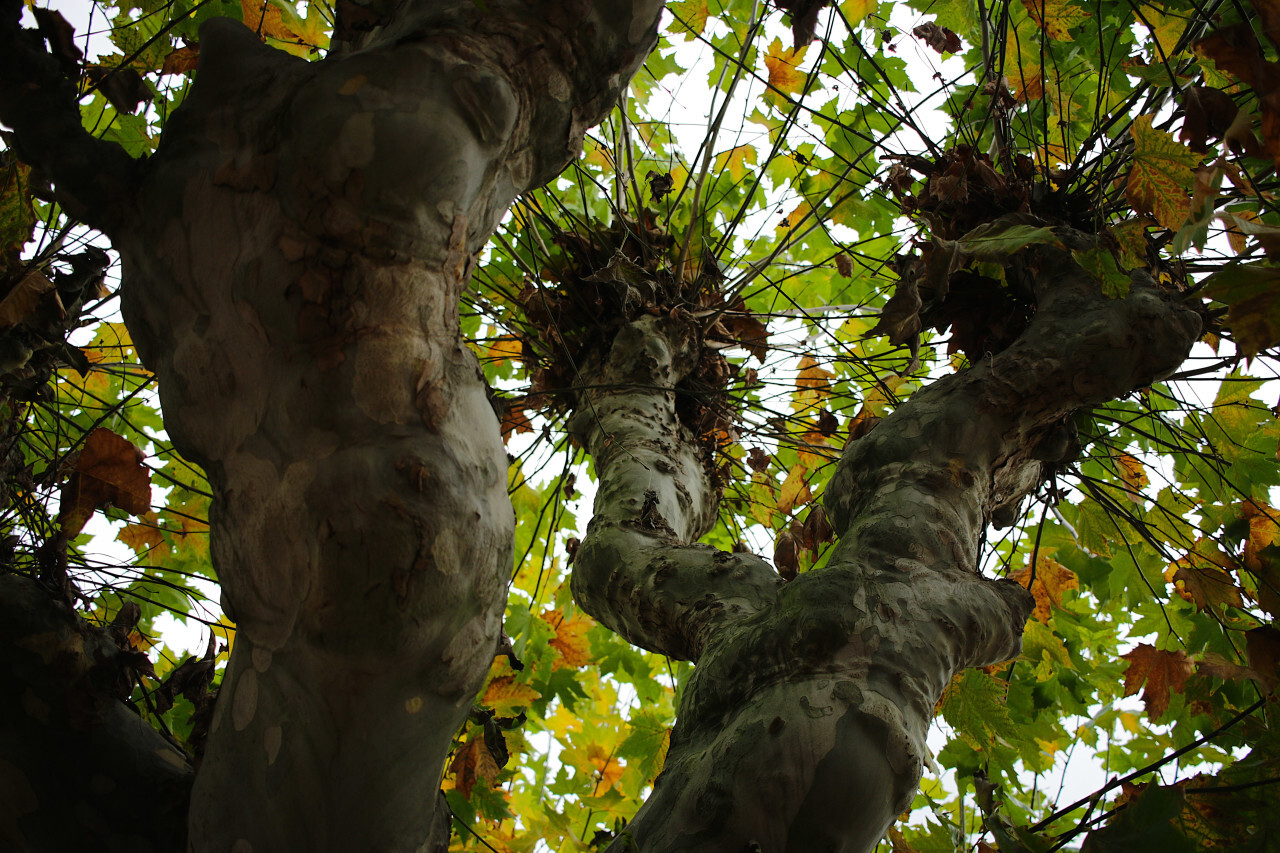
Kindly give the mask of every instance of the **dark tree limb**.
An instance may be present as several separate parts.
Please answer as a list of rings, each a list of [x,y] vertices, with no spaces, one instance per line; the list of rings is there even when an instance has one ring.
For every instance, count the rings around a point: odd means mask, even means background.
[[[93,137],[82,125],[75,84],[45,45],[45,38],[39,31],[21,28],[22,0],[0,0],[0,122],[14,130],[14,150],[23,161],[40,170],[54,185],[57,198],[69,216],[111,234],[128,218],[139,176],[139,164],[118,145]]]

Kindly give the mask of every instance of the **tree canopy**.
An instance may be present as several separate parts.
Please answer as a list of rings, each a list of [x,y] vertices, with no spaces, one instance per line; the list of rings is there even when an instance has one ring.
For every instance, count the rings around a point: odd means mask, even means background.
[[[1017,659],[960,673],[941,697],[921,791],[882,844],[896,853],[952,851],[1272,850],[1280,837],[1280,739],[1274,719],[1280,675],[1280,386],[1273,383],[1280,346],[1280,3],[1270,0],[932,2],[928,0],[676,0],[662,16],[657,46],[569,169],[517,200],[479,256],[461,303],[461,327],[483,370],[509,459],[508,489],[517,520],[502,647],[454,745],[441,786],[454,819],[450,850],[601,850],[637,812],[662,768],[691,663],[638,648],[583,612],[568,581],[596,498],[596,464],[585,453],[583,370],[602,338],[672,302],[653,282],[665,274],[719,356],[700,361],[675,405],[714,454],[710,482],[724,493],[704,542],[729,553],[764,553],[786,580],[824,568],[835,537],[825,495],[842,450],[935,380],[993,360],[1026,330],[1037,310],[1019,272],[1029,250],[1076,262],[1113,300],[1129,296],[1135,270],[1184,297],[1200,317],[1202,336],[1175,373],[1117,401],[1076,410],[1036,452],[1047,473],[1028,500],[1003,505],[985,532],[976,570],[1018,582],[1035,598]],[[123,679],[115,693],[198,762],[236,622],[220,608],[209,542],[210,487],[201,468],[174,452],[161,417],[154,380],[119,314],[116,254],[7,137],[0,165],[0,572],[37,578],[116,639]],[[98,0],[81,8],[22,8],[43,39],[49,68],[18,68],[17,3],[6,2],[0,80],[51,74],[78,103],[82,126],[109,146],[83,169],[150,157],[200,69],[202,23],[219,16],[242,21],[270,48],[322,62],[336,27],[357,31],[386,11],[375,1]],[[171,633],[172,617],[199,627],[203,648],[190,656]],[[1087,797],[1062,795],[1063,770],[1097,781]],[[16,86],[0,94],[2,110],[33,109]],[[148,802],[120,820],[147,821]]]

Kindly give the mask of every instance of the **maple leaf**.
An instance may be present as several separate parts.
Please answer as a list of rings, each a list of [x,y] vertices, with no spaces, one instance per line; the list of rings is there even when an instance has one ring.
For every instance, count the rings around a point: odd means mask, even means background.
[[[790,471],[780,490],[777,506],[777,511],[785,515],[789,514],[794,507],[804,505],[811,501],[812,497],[806,481],[807,470],[803,464],[797,463]]]
[[[703,33],[710,13],[709,6],[707,0],[678,0],[667,5],[667,9],[672,16],[672,21],[668,28],[672,32],[685,34],[685,40],[690,41]]]
[[[496,362],[513,361],[523,361],[523,345],[518,337],[511,335],[502,335],[493,341],[488,350],[488,358]]]
[[[1229,307],[1227,319],[1237,346],[1244,355],[1251,357],[1280,342],[1280,269],[1255,263],[1230,265],[1206,278],[1203,283],[1204,293]]]
[[[1125,675],[1124,696],[1130,696],[1142,689],[1142,700],[1150,720],[1155,721],[1163,715],[1168,708],[1171,693],[1182,693],[1187,679],[1194,669],[1190,658],[1181,650],[1170,652],[1159,650],[1148,644],[1142,644],[1121,657],[1129,662]]]
[[[175,75],[197,70],[199,62],[199,45],[192,45],[178,48],[174,50],[165,57],[161,71],[161,75]]]
[[[1200,164],[1200,158],[1170,134],[1152,127],[1152,116],[1138,116],[1129,130],[1134,141],[1133,162],[1126,185],[1126,196],[1136,211],[1152,214],[1162,226],[1176,232],[1182,227],[1190,212],[1190,195],[1194,182],[1194,169]]]
[[[149,511],[140,518],[140,522],[127,524],[116,534],[116,540],[129,547],[139,556],[146,554],[164,545],[164,538],[159,526],[159,520],[157,514],[153,511]]]
[[[504,675],[491,680],[482,697],[480,704],[492,710],[496,717],[513,717],[520,709],[528,707],[542,695],[529,684],[517,681],[515,675]]]
[[[1280,543],[1280,513],[1263,501],[1247,500],[1238,505],[1241,516],[1249,522],[1249,535],[1245,545],[1244,565],[1251,570],[1257,571],[1262,568],[1260,553],[1266,547]]]
[[[499,769],[489,750],[485,748],[480,738],[473,738],[456,750],[448,772],[453,775],[456,789],[469,800],[471,792],[477,783],[481,781],[489,782],[497,778]]]
[[[92,514],[99,508],[112,505],[140,517],[151,509],[150,470],[142,464],[143,455],[134,445],[110,430],[100,427],[89,434],[62,490],[59,520],[66,537],[72,537],[79,532]]]
[[[10,152],[5,152],[0,161],[0,266],[16,265],[19,252],[32,236],[36,219],[29,187],[30,167],[16,160]]]
[[[1074,41],[1069,31],[1073,27],[1078,26],[1091,16],[1089,12],[1064,0],[1022,0],[1032,19],[1043,28],[1044,32],[1052,39],[1058,41]]]
[[[1175,584],[1176,591],[1185,600],[1194,602],[1198,611],[1217,609],[1227,606],[1243,608],[1244,604],[1240,590],[1231,574],[1216,566],[1206,565],[1193,554],[1172,563],[1165,573],[1166,580]]]
[[[1116,464],[1117,472],[1127,488],[1127,495],[1131,501],[1139,504],[1143,503],[1142,489],[1149,485],[1149,479],[1141,462],[1133,456],[1127,453],[1119,453],[1112,456],[1113,460]]]
[[[785,49],[780,39],[775,38],[768,48],[764,61],[768,74],[768,83],[770,87],[770,94],[780,93],[787,96],[799,93],[804,89],[806,76],[799,66],[808,47]]]
[[[1079,581],[1075,573],[1053,559],[1042,551],[1036,557],[1034,576],[1030,565],[1010,575],[1009,578],[1030,591],[1035,599],[1035,606],[1032,615],[1040,623],[1047,623],[1054,608],[1060,608],[1065,590],[1079,589]]]
[[[586,634],[593,623],[589,618],[581,615],[566,619],[560,609],[553,609],[541,614],[541,618],[553,627],[555,635],[548,643],[558,653],[552,669],[573,668],[581,668],[591,661],[589,642]]]
[[[240,0],[243,23],[262,38],[268,37],[286,41],[296,41],[297,35],[285,25],[281,9],[268,0]]]
[[[625,766],[621,759],[607,752],[601,745],[592,743],[587,747],[587,759],[595,769],[598,780],[591,796],[598,796],[609,790],[622,776]]]
[[[830,381],[836,376],[833,372],[824,368],[810,355],[805,355],[800,359],[796,383],[797,388],[801,389],[822,390],[829,389]]]

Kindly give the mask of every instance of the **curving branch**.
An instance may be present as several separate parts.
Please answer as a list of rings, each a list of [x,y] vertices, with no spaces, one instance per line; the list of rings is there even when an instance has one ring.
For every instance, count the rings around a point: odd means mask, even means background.
[[[22,0],[0,0],[0,122],[14,130],[13,146],[20,159],[39,170],[53,183],[58,201],[70,216],[112,235],[128,217],[139,178],[139,164],[118,145],[92,136],[82,125],[76,87],[54,56],[45,48],[45,38],[39,31],[24,29],[20,23]]]
[[[1200,332],[1199,316],[1138,271],[1126,299],[1109,299],[1063,248],[1039,247],[1013,257],[1006,272],[1036,294],[1037,312],[1028,329],[1010,348],[922,390],[846,450],[825,498],[840,540],[826,566],[783,585],[758,560],[720,554],[691,542],[707,527],[714,504],[696,447],[672,416],[673,388],[697,357],[697,337],[675,320],[646,318],[624,330],[600,366],[584,373],[583,383],[613,383],[609,392],[582,392],[575,424],[596,461],[600,485],[595,515],[574,564],[573,591],[586,610],[636,643],[699,660],[684,695],[666,764],[650,797],[611,851],[871,850],[913,797],[927,753],[925,734],[942,691],[959,670],[1013,658],[1033,602],[1024,588],[976,573],[979,537],[989,522],[1006,520],[1040,479],[1043,464],[1070,456],[1074,441],[1064,421],[1073,411],[1124,395],[1176,370]],[[1066,233],[1063,240],[1088,247],[1094,238]],[[720,560],[734,571],[716,572]]]
[[[678,659],[697,660],[722,623],[756,613],[773,602],[782,579],[766,562],[751,554],[732,554],[694,543],[714,524],[718,497],[710,482],[708,452],[676,415],[677,385],[696,367],[703,342],[692,321],[647,316],[622,329],[602,362],[582,368],[577,412],[569,427],[593,458],[599,484],[591,522],[574,559],[571,588],[579,604],[601,622],[638,646]]]

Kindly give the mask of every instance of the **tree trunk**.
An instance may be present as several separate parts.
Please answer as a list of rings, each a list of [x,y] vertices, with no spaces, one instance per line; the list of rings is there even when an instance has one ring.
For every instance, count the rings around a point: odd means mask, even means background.
[[[576,426],[601,478],[593,518],[574,562],[573,591],[584,608],[637,645],[698,664],[685,691],[664,769],[652,794],[610,851],[870,851],[896,816],[909,808],[927,755],[925,735],[944,687],[962,668],[992,664],[1016,656],[1033,598],[1017,584],[978,575],[979,539],[988,523],[1010,513],[1041,479],[1043,464],[1059,461],[1071,442],[1062,440],[1070,414],[1141,388],[1180,365],[1199,332],[1198,317],[1137,272],[1128,298],[1109,300],[1063,250],[1048,247],[1024,253],[1008,274],[1024,276],[1038,303],[1035,318],[1017,343],[975,366],[935,382],[846,448],[824,500],[840,540],[826,567],[785,583],[759,558],[693,544],[712,524],[716,504],[703,447],[676,415],[677,387],[699,361],[702,341],[693,320],[643,317],[620,333],[609,352],[582,373]]]
[[[478,364],[460,337],[457,308],[477,253],[516,194],[554,177],[579,150],[583,133],[606,114],[656,39],[658,0],[559,2],[424,0],[404,4],[374,29],[351,30],[326,61],[308,64],[267,47],[241,24],[217,18],[202,26],[198,80],[145,167],[118,166],[108,187],[85,166],[103,145],[79,132],[74,99],[56,75],[44,82],[62,101],[4,96],[0,118],[17,130],[21,153],[52,177],[67,204],[106,230],[123,259],[122,307],[141,358],[158,376],[167,431],[181,454],[204,467],[213,490],[210,550],[237,633],[191,806],[190,837],[195,851],[421,850],[447,847],[449,821],[438,794],[444,760],[496,651],[512,558],[513,514],[507,496],[506,455]],[[50,111],[74,128],[63,141],[47,127]],[[10,78],[30,73],[15,60],[3,69]]]

